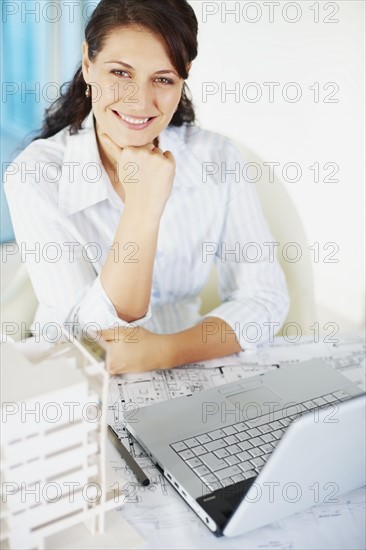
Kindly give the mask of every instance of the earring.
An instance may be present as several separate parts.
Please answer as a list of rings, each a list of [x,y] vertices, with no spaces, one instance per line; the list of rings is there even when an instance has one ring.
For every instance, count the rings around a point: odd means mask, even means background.
[[[88,83],[85,91],[85,95],[88,99],[89,98],[91,94],[90,93],[90,86]]]

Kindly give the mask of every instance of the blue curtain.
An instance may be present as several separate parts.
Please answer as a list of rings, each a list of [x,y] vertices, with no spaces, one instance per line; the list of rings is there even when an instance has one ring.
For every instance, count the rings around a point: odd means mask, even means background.
[[[2,81],[1,116],[0,120],[2,181],[7,166],[21,151],[42,126],[44,111],[57,96],[60,86],[71,79],[81,59],[81,47],[85,25],[92,10],[98,3],[87,0],[77,0],[71,3],[64,0],[52,1],[26,0],[1,0],[2,67],[1,74]],[[13,240],[14,236],[2,184],[1,189],[1,242]]]

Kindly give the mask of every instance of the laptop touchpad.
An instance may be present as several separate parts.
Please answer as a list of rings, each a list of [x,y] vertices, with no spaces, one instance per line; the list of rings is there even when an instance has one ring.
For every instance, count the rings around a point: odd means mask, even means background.
[[[257,388],[253,388],[246,390],[234,393],[230,395],[225,396],[231,403],[240,407],[251,404],[260,406],[261,404],[268,403],[274,404],[280,402],[282,398],[273,390],[266,386],[258,386]]]

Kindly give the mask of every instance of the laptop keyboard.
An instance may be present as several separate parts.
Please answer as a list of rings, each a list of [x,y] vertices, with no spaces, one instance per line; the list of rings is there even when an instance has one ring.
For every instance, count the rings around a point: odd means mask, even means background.
[[[301,414],[313,409],[325,408],[330,405],[351,398],[346,392],[341,390],[304,402],[249,420],[232,424],[213,431],[202,433],[169,445],[211,491],[251,478],[256,477],[265,464],[289,425],[294,419],[298,419]],[[331,410],[329,417],[337,409]]]

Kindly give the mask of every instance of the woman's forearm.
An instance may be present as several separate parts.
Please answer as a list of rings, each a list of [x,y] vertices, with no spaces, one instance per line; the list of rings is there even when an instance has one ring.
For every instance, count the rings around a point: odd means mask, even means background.
[[[166,352],[166,368],[172,368],[183,364],[208,360],[224,356],[243,351],[239,344],[235,333],[229,325],[220,318],[210,317],[193,327],[177,333],[164,335],[166,340],[162,347],[163,353]]]
[[[114,329],[103,330],[101,335],[107,350],[106,366],[110,374],[116,375],[131,372],[144,372],[152,370],[167,369],[190,363],[198,362],[233,354],[242,350],[236,339],[236,334],[226,322],[218,318],[212,317],[191,328],[174,334],[158,334],[148,331],[141,326],[135,327],[120,327]]]
[[[117,311],[119,317],[128,322],[132,322],[144,316],[147,312],[151,293],[153,266],[156,252],[160,219],[156,216],[147,217],[145,213],[129,210],[126,203],[112,246],[101,272],[101,282],[104,289]]]

